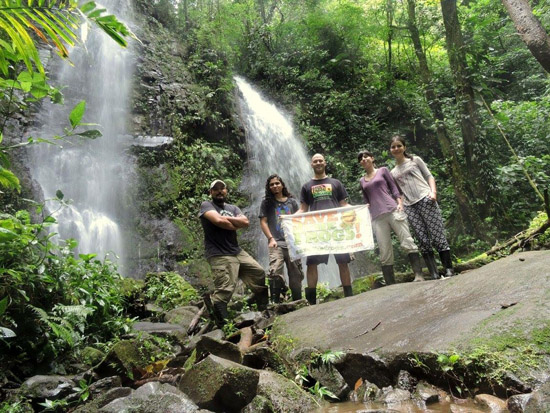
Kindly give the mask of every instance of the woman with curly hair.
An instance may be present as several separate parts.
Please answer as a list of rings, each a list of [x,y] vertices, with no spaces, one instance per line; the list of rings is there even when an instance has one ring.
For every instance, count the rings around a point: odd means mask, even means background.
[[[301,293],[302,281],[304,277],[301,266],[301,260],[291,261],[281,225],[279,217],[282,215],[287,215],[295,213],[300,207],[298,202],[290,193],[281,177],[274,173],[267,178],[265,188],[265,197],[261,203],[259,216],[261,229],[268,241],[270,267],[269,276],[269,280],[272,302],[277,303],[281,301],[281,297],[287,289],[284,274],[284,265],[286,265],[292,298],[292,300],[297,300],[301,299]]]

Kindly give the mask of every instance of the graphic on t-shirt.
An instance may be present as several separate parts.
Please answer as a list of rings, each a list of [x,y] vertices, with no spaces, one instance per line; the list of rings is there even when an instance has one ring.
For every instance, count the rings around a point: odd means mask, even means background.
[[[279,203],[275,206],[276,226],[276,230],[282,234],[283,232],[282,228],[281,227],[280,217],[281,215],[285,215],[292,214],[291,207],[292,206],[286,203]]]
[[[224,209],[221,209],[223,210],[219,210],[221,211],[219,212],[221,216],[225,216],[234,217],[234,214],[229,211],[228,211]]]
[[[314,201],[322,199],[328,199],[332,197],[333,188],[331,183],[326,183],[324,184],[315,185],[311,187],[311,191]]]

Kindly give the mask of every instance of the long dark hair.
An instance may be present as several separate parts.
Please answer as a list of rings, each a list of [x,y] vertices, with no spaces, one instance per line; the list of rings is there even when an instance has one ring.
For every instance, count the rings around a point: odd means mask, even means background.
[[[405,147],[407,146],[404,137],[401,135],[395,135],[391,138],[390,143],[390,147],[393,142],[399,141]],[[405,151],[403,154],[406,158],[413,159],[413,156],[409,154]]]
[[[270,189],[269,184],[271,180],[276,178],[281,184],[283,188],[282,191],[282,195],[286,197],[292,197],[291,193],[288,190],[282,178],[277,174],[272,174],[267,178],[265,186],[265,199],[271,202],[275,202],[275,198]]]

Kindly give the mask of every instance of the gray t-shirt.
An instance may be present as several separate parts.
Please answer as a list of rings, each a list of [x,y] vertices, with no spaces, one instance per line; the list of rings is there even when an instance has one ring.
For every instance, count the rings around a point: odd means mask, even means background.
[[[431,190],[428,182],[429,178],[433,178],[431,173],[421,158],[415,155],[412,160],[407,158],[401,165],[397,165],[392,169],[391,173],[403,194],[403,202],[405,206],[413,205],[430,194]]]
[[[284,232],[281,227],[280,218],[281,215],[287,215],[295,213],[299,209],[299,205],[296,199],[292,197],[288,197],[286,201],[280,202],[274,199],[272,200],[264,199],[261,204],[260,209],[259,218],[266,217],[269,229],[272,235],[277,242],[278,247],[286,248],[286,242],[284,236]]]
[[[215,256],[232,255],[236,255],[240,253],[241,249],[238,244],[237,237],[237,231],[224,229],[217,226],[204,217],[204,214],[209,211],[214,210],[223,216],[227,216],[236,217],[243,214],[237,206],[225,203],[223,208],[210,201],[206,201],[201,204],[199,215],[204,232],[205,257],[208,258]]]
[[[316,211],[337,208],[340,206],[340,202],[347,199],[348,197],[346,190],[340,181],[333,178],[328,177],[321,179],[313,179],[302,186],[300,200],[301,201],[309,206],[309,211]]]

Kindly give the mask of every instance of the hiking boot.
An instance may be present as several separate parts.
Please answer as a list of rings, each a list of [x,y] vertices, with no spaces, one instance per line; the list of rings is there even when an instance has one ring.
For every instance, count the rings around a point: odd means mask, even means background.
[[[213,303],[213,313],[214,321],[217,327],[221,329],[226,323],[228,318],[227,303],[219,301]]]
[[[298,288],[291,288],[292,301],[296,301],[301,299],[302,297],[302,291],[301,287],[296,287]]]
[[[393,265],[384,265],[381,267],[382,271],[385,282],[386,285],[390,285],[395,284],[394,268]]]

